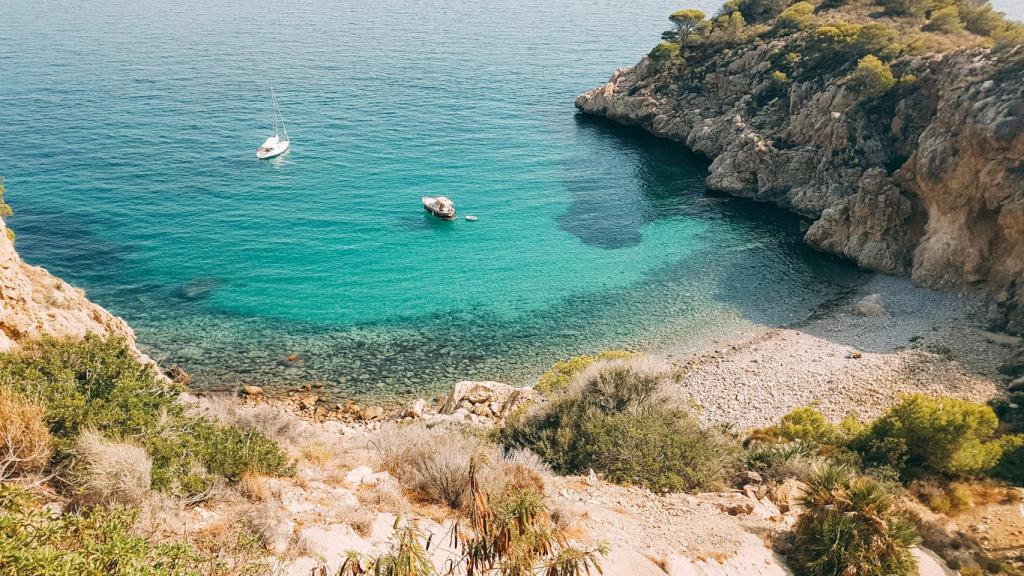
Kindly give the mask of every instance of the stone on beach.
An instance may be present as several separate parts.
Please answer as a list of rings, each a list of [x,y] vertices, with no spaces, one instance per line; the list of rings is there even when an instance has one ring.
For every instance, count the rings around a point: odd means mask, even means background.
[[[441,414],[454,414],[460,409],[478,416],[504,418],[515,408],[525,402],[534,398],[534,390],[529,387],[518,388],[504,383],[489,381],[462,381],[455,384],[452,391],[446,400],[441,410]]]
[[[876,293],[867,296],[857,301],[854,308],[857,313],[863,316],[870,317],[880,317],[888,314],[881,303],[881,295]]]

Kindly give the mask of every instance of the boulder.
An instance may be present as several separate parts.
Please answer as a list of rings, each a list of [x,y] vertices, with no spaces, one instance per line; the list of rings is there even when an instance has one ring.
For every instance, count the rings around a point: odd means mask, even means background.
[[[441,410],[441,414],[453,414],[460,409],[480,416],[502,418],[506,417],[515,408],[525,402],[534,398],[533,389],[528,387],[518,388],[504,383],[489,381],[463,381],[455,384],[454,388],[446,400]]]
[[[426,401],[423,399],[417,399],[406,406],[402,413],[402,417],[418,419],[423,417],[424,412],[426,405]]]
[[[868,317],[878,317],[887,315],[886,311],[881,304],[881,298],[880,294],[871,294],[857,301],[854,307],[855,311],[860,315]]]
[[[244,396],[251,397],[256,397],[262,395],[263,391],[261,387],[253,385],[247,385],[242,387],[241,391]]]

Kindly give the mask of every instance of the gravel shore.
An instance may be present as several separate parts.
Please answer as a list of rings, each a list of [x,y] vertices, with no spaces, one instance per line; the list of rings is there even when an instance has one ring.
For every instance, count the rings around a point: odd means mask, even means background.
[[[914,287],[905,279],[875,275],[849,298],[820,310],[804,322],[785,328],[757,327],[732,341],[716,344],[714,349],[690,355],[667,354],[678,368],[680,392],[697,406],[705,423],[730,423],[740,429],[768,425],[796,406],[817,405],[829,418],[840,419],[851,412],[865,418],[875,416],[904,394],[916,392],[984,401],[1003,392],[1003,386],[995,367],[1010,354],[1017,339],[983,330],[984,305],[979,300]],[[860,306],[877,315],[866,315],[857,303],[873,294],[883,310]]]

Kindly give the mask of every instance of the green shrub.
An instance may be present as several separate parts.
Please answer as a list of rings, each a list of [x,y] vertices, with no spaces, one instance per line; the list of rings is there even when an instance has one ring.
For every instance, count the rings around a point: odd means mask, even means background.
[[[809,406],[794,409],[782,417],[778,426],[780,436],[787,441],[797,440],[813,444],[828,444],[836,441],[839,436],[839,431],[818,409]]]
[[[1024,434],[1016,434],[1002,437],[999,441],[1001,453],[999,460],[991,475],[1017,485],[1024,485]]]
[[[890,26],[880,23],[870,23],[857,28],[850,45],[850,56],[854,58],[860,58],[869,54],[877,54],[884,60],[891,60],[899,56],[902,50],[898,43],[899,32]]]
[[[664,391],[661,371],[634,361],[614,361],[595,364],[571,387],[551,400],[511,419],[499,433],[499,438],[505,445],[530,448],[560,472],[584,473],[591,468],[602,473],[611,481],[642,485],[655,490],[679,490],[707,488],[721,482],[735,458],[736,450],[733,441],[711,431],[702,429],[694,417],[671,400]]]
[[[921,395],[913,395],[905,398],[881,417],[870,424],[862,435],[853,442],[854,449],[861,453],[867,465],[889,466],[899,471],[903,478],[915,477],[928,472],[951,476],[976,476],[989,471],[999,460],[1002,450],[999,442],[992,440],[998,424],[994,411],[988,406],[951,398],[933,398]]]
[[[623,359],[633,357],[635,353],[622,350],[604,351],[596,355],[580,355],[564,361],[556,362],[553,366],[540,376],[535,386],[535,390],[543,394],[552,394],[565,390],[573,379],[596,361]],[[673,45],[674,50],[678,51],[678,45]]]
[[[669,16],[669,20],[676,26],[675,33],[675,38],[679,43],[683,44],[694,41],[692,37],[695,31],[705,18],[705,13],[696,9],[684,9],[674,12]]]
[[[964,24],[961,22],[959,10],[956,6],[949,6],[934,11],[925,27],[926,30],[948,33],[959,31],[964,29]]]
[[[679,44],[673,42],[663,41],[653,48],[649,54],[650,58],[656,61],[660,61],[669,60],[675,57],[678,53],[680,48]]]
[[[1024,44],[1024,24],[1012,22],[1007,22],[1005,26],[993,32],[992,37],[995,41],[995,50],[1008,50]]]
[[[908,549],[920,540],[912,523],[898,507],[898,500],[872,478],[855,476],[846,467],[826,467],[810,478],[803,499],[805,509],[795,524],[792,551],[786,559],[797,576],[833,576],[839,574],[855,574],[859,576],[903,576],[915,573],[916,563]]]
[[[857,67],[850,77],[850,86],[864,99],[876,98],[885,94],[896,84],[896,80],[890,67],[874,55],[867,55],[858,61]]]
[[[0,218],[7,218],[13,216],[13,210],[4,200],[4,196],[5,190],[3,177],[0,177]],[[15,242],[15,233],[10,228],[6,228],[6,235],[11,242]]]
[[[256,576],[271,573],[271,566],[265,562],[254,538],[238,535],[239,540],[213,554],[201,552],[182,542],[155,544],[133,533],[137,512],[121,509],[92,508],[78,513],[66,512],[55,515],[29,492],[12,484],[0,484],[0,576],[65,576],[69,574],[85,576]]]
[[[732,45],[737,44],[746,40],[747,34],[746,21],[741,12],[737,11],[729,13],[725,13],[715,18],[712,22],[711,30],[708,32],[707,43],[713,45]]]
[[[884,14],[898,16],[909,16],[916,17],[923,16],[926,11],[930,8],[930,0],[878,0],[878,4],[884,8]]]
[[[755,441],[748,444],[743,450],[743,463],[745,468],[760,474],[765,481],[771,483],[780,483],[789,478],[796,478],[802,480],[808,476],[815,465],[821,462],[817,447],[804,442],[796,441],[784,443],[774,442]]]
[[[1004,16],[1000,13],[995,11],[988,2],[965,2],[959,6],[959,15],[966,29],[975,34],[983,36],[990,36],[1002,27],[1005,21]]]
[[[778,17],[775,22],[774,29],[778,34],[790,34],[810,28],[814,20],[814,5],[806,1],[799,1],[786,8]]]
[[[782,13],[787,7],[789,3],[788,0],[738,0],[736,6],[747,22],[758,23],[764,23],[769,22]]]
[[[276,443],[259,433],[218,426],[208,420],[187,415],[184,406],[176,400],[181,390],[160,380],[152,368],[139,364],[123,340],[89,336],[80,340],[59,340],[48,338],[26,345],[22,351],[0,354],[0,387],[40,400],[45,408],[45,421],[54,439],[54,458],[59,461],[70,460],[80,434],[86,430],[96,430],[112,440],[131,442],[143,447],[152,460],[152,486],[157,489],[187,492],[183,481],[198,469],[233,480],[246,470],[272,474],[291,474],[291,468],[283,451]],[[192,487],[200,483],[193,478],[186,483]]]

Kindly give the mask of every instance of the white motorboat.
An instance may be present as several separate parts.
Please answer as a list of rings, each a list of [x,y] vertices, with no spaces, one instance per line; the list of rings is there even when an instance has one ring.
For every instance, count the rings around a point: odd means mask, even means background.
[[[425,196],[421,198],[425,210],[437,217],[446,220],[453,220],[457,217],[454,205],[450,199],[445,196],[431,197]]]
[[[290,146],[290,141],[277,98],[271,82],[272,105],[274,110],[273,125],[274,135],[266,139],[264,143],[256,149],[256,155],[258,159],[270,159],[281,155],[288,151]],[[281,136],[282,131],[284,136]]]

